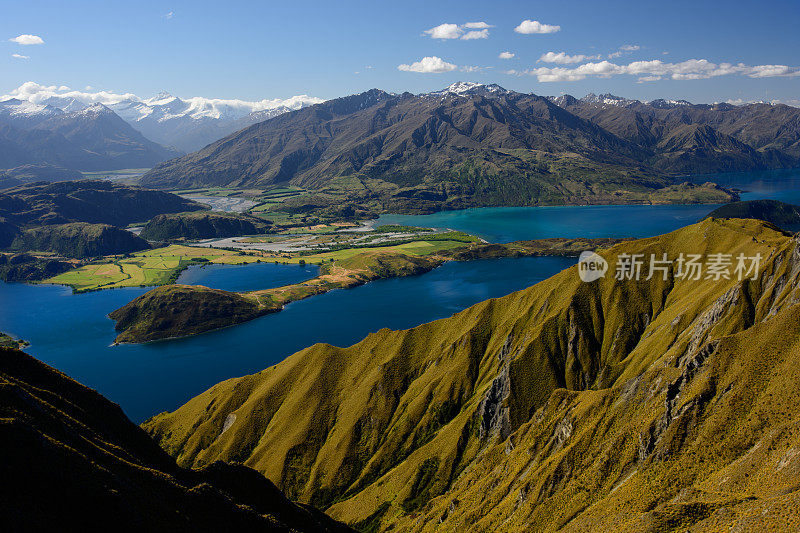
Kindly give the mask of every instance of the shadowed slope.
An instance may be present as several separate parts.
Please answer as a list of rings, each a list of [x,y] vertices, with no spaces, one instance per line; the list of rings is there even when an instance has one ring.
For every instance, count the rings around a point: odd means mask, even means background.
[[[233,529],[248,531],[351,531],[317,511],[291,503],[269,482],[248,468],[215,463],[199,472],[179,468],[143,431],[128,420],[116,404],[20,351],[0,347],[0,449],[3,459],[0,469],[0,508],[4,530],[14,530],[216,531]]]

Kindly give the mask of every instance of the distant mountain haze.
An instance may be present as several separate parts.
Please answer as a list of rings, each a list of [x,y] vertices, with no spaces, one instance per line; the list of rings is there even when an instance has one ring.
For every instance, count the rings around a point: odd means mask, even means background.
[[[152,142],[104,105],[95,104],[76,111],[67,111],[48,105],[37,105],[15,99],[0,102],[0,168],[11,168],[32,164],[49,164],[76,170],[88,171],[133,168],[149,168],[162,161],[178,156],[180,152]]]
[[[286,112],[325,101],[321,98],[305,95],[299,95],[284,99],[265,99],[258,101],[196,97],[182,98],[163,92],[151,98],[141,98],[131,93],[117,94],[105,91],[95,92],[64,91],[51,87],[42,86],[28,81],[8,96],[19,102],[31,113],[43,108],[57,109],[68,113],[82,110],[95,103],[102,103],[150,140],[186,153],[197,150],[235,131]]]

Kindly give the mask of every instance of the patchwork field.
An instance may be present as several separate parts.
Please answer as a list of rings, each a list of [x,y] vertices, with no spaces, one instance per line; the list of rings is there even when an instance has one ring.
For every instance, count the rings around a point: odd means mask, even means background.
[[[71,286],[75,292],[82,292],[108,288],[161,285],[171,283],[183,269],[192,264],[209,263],[240,264],[254,262],[260,258],[226,250],[193,247],[178,245],[172,245],[167,247],[136,253],[126,257],[110,259],[106,262],[89,264],[46,280],[46,283],[62,284]]]

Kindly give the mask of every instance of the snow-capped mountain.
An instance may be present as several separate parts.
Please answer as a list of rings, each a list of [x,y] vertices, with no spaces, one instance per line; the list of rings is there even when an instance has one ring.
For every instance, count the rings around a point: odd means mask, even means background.
[[[64,111],[56,107],[42,104],[35,104],[31,102],[14,98],[0,101],[0,117],[6,123],[16,128],[26,129],[34,126],[52,117],[64,114]]]
[[[131,93],[119,94],[106,91],[91,92],[75,91],[65,87],[45,86],[32,82],[27,82],[0,100],[11,99],[31,105],[55,109],[68,113],[81,110],[95,103],[100,103],[112,110],[151,140],[187,152],[196,150],[239,129],[274,117],[280,114],[325,101],[308,95],[299,95],[284,99],[249,101],[230,99],[218,99],[198,97],[180,98],[167,93],[161,93],[151,98],[141,98]]]
[[[689,106],[693,105],[691,103],[685,100],[678,100],[656,99],[646,103],[652,107],[663,109],[669,109],[677,107]]]
[[[166,93],[162,93],[152,98],[146,99],[126,99],[109,106],[125,120],[149,138],[162,144],[174,146],[182,151],[189,152],[196,150],[242,128],[268,119],[283,113],[322,101],[312,97],[296,97],[286,106],[284,102],[263,100],[259,102],[248,102],[236,100],[206,99],[198,97],[182,99]]]
[[[149,168],[160,162],[181,155],[178,151],[164,147],[148,139],[112,110],[101,103],[92,103],[72,112],[66,112],[49,104],[35,103],[18,99],[0,100],[0,169],[12,169],[21,165],[54,166],[83,171],[110,170],[128,168]]]
[[[605,105],[611,105],[621,107],[627,107],[633,105],[640,104],[641,102],[637,100],[626,99],[626,98],[617,96],[609,93],[598,95],[590,93],[580,99],[581,102]]]
[[[471,95],[498,96],[510,92],[496,84],[484,84],[472,82],[455,82],[444,89],[420,95],[421,96],[446,96],[450,95],[465,96]]]
[[[564,94],[559,96],[547,96],[546,98],[556,105],[563,108],[576,104],[579,100],[568,94]]]

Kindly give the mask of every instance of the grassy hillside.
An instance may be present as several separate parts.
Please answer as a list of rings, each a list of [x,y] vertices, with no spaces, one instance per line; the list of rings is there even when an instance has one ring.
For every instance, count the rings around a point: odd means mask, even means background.
[[[263,219],[254,216],[232,213],[202,211],[196,212],[156,215],[146,224],[140,234],[142,238],[152,241],[161,241],[184,240],[230,237],[263,233],[269,228],[269,224]]]
[[[352,531],[312,508],[292,503],[271,483],[248,468],[217,463],[198,471],[179,468],[142,430],[127,419],[120,408],[97,393],[18,350],[0,347],[0,389],[4,398],[0,405],[0,449],[2,456],[0,494],[3,528],[7,531],[75,531],[79,530],[150,531],[204,531],[209,530],[335,532]]]
[[[365,530],[419,531],[578,530],[683,530],[694,523],[698,531],[747,526],[756,518],[775,524],[799,523],[796,476],[800,469],[800,397],[795,386],[800,360],[798,341],[800,255],[792,237],[761,221],[707,220],[664,236],[620,243],[599,253],[611,263],[609,275],[592,283],[582,283],[574,267],[530,288],[499,299],[488,300],[448,318],[405,331],[380,330],[349,349],[317,344],[262,372],[218,384],[174,412],[156,416],[143,425],[180,464],[199,466],[218,460],[241,462],[265,474],[291,496],[327,509],[331,515]],[[674,264],[664,280],[659,273],[649,281],[614,281],[615,258],[621,253],[664,254],[676,259],[679,254],[761,254],[763,261],[756,280],[676,278]]]
[[[0,217],[19,226],[30,226],[79,222],[110,224],[123,227],[133,222],[145,222],[157,214],[200,210],[206,208],[200,204],[169,193],[115,184],[108,181],[81,180],[53,183],[36,182],[4,190],[0,194]]]
[[[8,282],[25,282],[42,280],[56,276],[75,268],[75,262],[51,257],[39,257],[26,253],[19,254],[0,254],[0,280]]]
[[[143,342],[168,337],[176,337],[190,335],[250,320],[268,312],[267,308],[260,305],[256,298],[236,293],[198,286],[178,285],[166,285],[150,291],[109,314],[110,318],[117,321],[116,328],[122,332],[117,338],[115,342]]]
[[[145,240],[130,232],[107,224],[91,224],[78,222],[66,224],[41,226],[22,230],[9,246],[10,250],[17,252],[53,252],[66,257],[75,258],[86,258],[117,254],[127,254],[147,249],[151,246]]]

